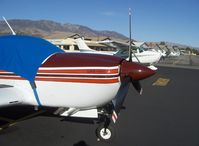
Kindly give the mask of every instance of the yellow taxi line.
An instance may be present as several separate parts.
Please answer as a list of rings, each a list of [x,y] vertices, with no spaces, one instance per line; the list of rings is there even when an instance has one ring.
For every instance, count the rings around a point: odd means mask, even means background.
[[[16,124],[21,121],[28,119],[35,116],[45,112],[46,111],[41,111],[43,110],[37,112],[26,116],[16,120],[15,120],[10,121],[12,122],[6,121],[10,123],[5,124],[0,126],[0,130],[2,130],[6,128],[10,127]]]
[[[159,78],[151,85],[156,86],[167,86],[170,81],[170,79],[164,78]]]
[[[1,120],[9,122],[13,122],[15,120],[4,117],[0,117],[0,121]]]

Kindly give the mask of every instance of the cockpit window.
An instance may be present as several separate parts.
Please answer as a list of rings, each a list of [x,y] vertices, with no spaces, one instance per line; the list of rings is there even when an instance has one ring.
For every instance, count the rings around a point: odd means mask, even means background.
[[[125,48],[127,49],[120,49],[115,55],[125,59],[129,57],[129,49]],[[135,53],[137,53],[137,47],[133,46],[132,47],[132,51]]]

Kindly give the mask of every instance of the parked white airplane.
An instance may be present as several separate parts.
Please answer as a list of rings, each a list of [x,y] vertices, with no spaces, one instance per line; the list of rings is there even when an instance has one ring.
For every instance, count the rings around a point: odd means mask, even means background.
[[[169,53],[168,57],[176,57],[180,56],[180,52],[177,52],[172,50],[171,52],[170,50],[170,55]]]
[[[109,126],[111,117],[116,122],[118,112],[119,112],[127,93],[130,82],[140,94],[142,91],[139,81],[153,75],[154,71],[142,65],[133,62],[129,62],[119,57],[108,55],[80,53],[65,53],[54,45],[42,39],[36,37],[12,35],[13,36],[0,36],[0,108],[3,107],[19,105],[25,105],[34,106],[39,109],[48,107],[56,109],[53,113],[56,115],[66,117],[74,117],[95,118],[99,122],[103,122],[103,127],[99,127],[97,130],[97,137],[102,140],[107,141],[112,138],[113,131]]]
[[[76,43],[78,47],[80,52],[83,53],[87,53],[102,54],[109,55],[113,55],[117,52],[109,52],[97,51],[88,47],[88,46],[82,38],[77,38],[76,40],[75,38],[75,43]]]
[[[165,57],[166,55],[166,51],[161,49],[158,45],[157,47],[159,48],[157,49],[151,48],[147,46],[145,46],[145,42],[132,42],[134,43],[136,47],[140,48],[142,50],[143,48],[146,52],[146,50],[154,51],[160,53],[162,57]]]
[[[147,50],[143,48],[139,47],[137,47],[134,45],[133,44],[132,48],[134,51],[134,53],[132,53],[132,61],[141,63],[146,65],[150,68],[154,70],[158,70],[157,69],[154,65],[155,64],[160,60],[161,56],[162,55],[158,52],[151,50]],[[119,49],[118,51],[118,52],[113,55],[119,56],[126,59],[127,60],[129,60],[129,53],[128,44],[107,40],[109,41],[104,41],[100,42],[103,44],[107,44],[106,45],[114,47]],[[118,48],[122,48],[120,49]]]
[[[94,50],[88,47],[86,43],[85,43],[83,39],[79,38],[78,37],[75,41],[80,51],[80,52],[85,53],[105,54],[109,55],[113,55],[121,57],[127,60],[129,60],[128,56],[129,51],[127,47],[128,47],[126,43],[126,45],[119,43],[121,44],[115,43],[113,46],[112,44],[110,45],[110,42],[100,42],[102,43],[111,46],[111,47],[115,47],[119,45],[122,46],[123,49],[118,50],[120,51],[114,52],[109,52],[111,53],[106,52],[102,52]],[[157,63],[160,59],[161,58],[161,54],[155,51],[150,50],[146,50],[138,48],[134,46],[132,47],[135,48],[136,48],[137,52],[135,54],[136,56],[132,55],[132,61],[135,62],[140,62],[140,63],[149,65],[148,67],[154,70],[158,70],[157,69],[153,64]],[[112,40],[111,43],[114,43]],[[137,58],[135,57],[137,56]]]
[[[133,46],[133,48],[135,51],[135,56],[132,56],[132,61],[137,62],[139,62],[143,64],[148,64],[152,65],[156,63],[160,60],[161,56],[161,54],[155,51],[151,50],[145,50],[144,48],[140,48]],[[119,56],[123,58],[126,58],[127,60],[129,59],[128,56],[128,51],[127,49],[125,50],[119,50],[115,55]],[[137,57],[137,58],[135,57],[136,55]],[[138,57],[138,61],[137,59]]]
[[[163,56],[161,57],[166,57],[167,55],[166,56],[166,51],[164,50],[157,50],[157,52],[158,52]]]

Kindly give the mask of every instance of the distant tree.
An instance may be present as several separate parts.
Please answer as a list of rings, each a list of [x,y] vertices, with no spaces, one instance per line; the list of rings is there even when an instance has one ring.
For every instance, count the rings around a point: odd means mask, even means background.
[[[161,43],[160,41],[160,45],[165,45],[166,43],[162,41]]]
[[[186,47],[185,51],[186,50],[187,51],[191,51],[192,49],[190,47]]]
[[[193,54],[199,55],[199,50],[192,48],[188,47],[187,46],[185,50],[188,52],[189,51],[191,53],[195,53]]]
[[[197,55],[199,55],[199,51],[196,49],[192,49],[192,53],[193,53]]]

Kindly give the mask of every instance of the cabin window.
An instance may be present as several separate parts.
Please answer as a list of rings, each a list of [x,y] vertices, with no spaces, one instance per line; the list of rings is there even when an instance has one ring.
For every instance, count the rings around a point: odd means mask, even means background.
[[[65,50],[69,50],[69,46],[68,45],[64,45],[63,48]]]
[[[79,49],[77,45],[74,45],[74,50],[78,51]]]

